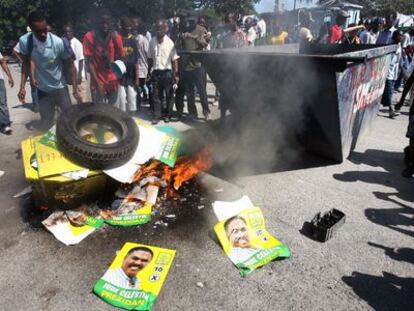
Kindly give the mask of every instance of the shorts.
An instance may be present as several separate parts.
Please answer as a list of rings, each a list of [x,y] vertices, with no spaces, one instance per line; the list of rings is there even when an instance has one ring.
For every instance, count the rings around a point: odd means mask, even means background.
[[[410,139],[414,139],[414,115],[410,115],[409,118],[409,123],[407,132],[406,137]]]

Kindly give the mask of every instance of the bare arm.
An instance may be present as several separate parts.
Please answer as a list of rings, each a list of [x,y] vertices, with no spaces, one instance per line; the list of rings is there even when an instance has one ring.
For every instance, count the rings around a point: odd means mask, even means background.
[[[25,87],[28,75],[28,73],[30,69],[30,60],[28,57],[24,56],[23,55],[22,61],[21,76],[20,85],[20,89],[18,95],[19,100],[22,102],[24,102],[25,101],[26,91]]]
[[[106,94],[102,84],[100,83],[98,78],[97,75],[94,65],[91,62],[89,57],[88,59],[89,69],[92,82],[97,88],[98,92],[102,95]]]
[[[84,70],[84,60],[80,60],[79,63],[78,79],[78,82],[81,83],[82,81],[82,74]]]
[[[78,82],[77,71],[72,58],[68,58],[70,59],[65,60],[66,64],[68,67],[70,71],[70,76],[73,88],[73,95],[75,99],[76,99],[78,103],[82,103],[82,99],[78,91]]]
[[[5,59],[2,59],[0,62],[1,62],[1,66],[4,71],[6,74],[8,78],[8,80],[10,87],[13,87],[14,85],[14,81],[9,69],[9,68]]]
[[[178,62],[178,60],[175,60],[173,61],[172,62],[173,71],[174,77],[174,83],[178,84],[179,80]]]
[[[360,25],[358,26],[350,27],[343,30],[344,33],[347,33],[357,30],[365,29],[366,28],[362,25]]]

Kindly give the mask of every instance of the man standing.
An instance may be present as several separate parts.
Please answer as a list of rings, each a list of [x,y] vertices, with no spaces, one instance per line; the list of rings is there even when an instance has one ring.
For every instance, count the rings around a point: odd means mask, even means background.
[[[386,45],[394,43],[392,38],[393,34],[396,29],[395,27],[395,23],[396,19],[395,14],[391,13],[386,16],[384,28],[379,34],[377,39],[376,44],[381,45]]]
[[[206,86],[203,69],[200,62],[194,59],[192,56],[187,55],[182,57],[182,61],[180,65],[182,66],[182,82],[188,101],[188,110],[191,118],[197,118],[197,109],[195,103],[195,98],[194,87],[196,87],[199,94],[204,116],[207,121],[209,119],[210,111],[208,105]],[[189,27],[185,32],[181,34],[179,41],[177,45],[185,51],[190,51],[203,50],[208,44],[207,39],[206,41],[207,32],[206,28],[196,23],[195,19],[189,19]],[[183,111],[183,92],[176,99],[178,118],[181,118]]]
[[[48,31],[45,18],[40,12],[35,12],[30,14],[28,21],[32,32],[22,36],[19,41],[20,52],[23,58],[20,90],[18,94],[20,101],[24,102],[26,93],[25,86],[27,79],[27,75],[30,71],[31,82],[38,88],[39,108],[42,129],[46,130],[53,125],[56,105],[63,110],[71,105],[67,84],[64,73],[65,68],[70,73],[70,77],[73,87],[73,97],[80,103],[82,100],[78,92],[76,70],[74,63],[73,54],[68,47],[64,44],[63,40]]]
[[[364,25],[361,25],[350,27],[343,29],[345,27],[347,20],[350,16],[346,11],[342,10],[341,10],[337,13],[336,18],[336,22],[330,29],[329,37],[328,42],[331,44],[337,44],[344,43],[347,39],[347,34],[353,32],[363,29],[364,29]]]
[[[64,27],[64,38],[66,38],[67,39],[74,54],[75,58],[74,64],[77,71],[77,76],[79,86],[82,82],[83,75],[84,69],[84,60],[83,47],[81,42],[74,36],[74,32],[72,27],[68,25]]]
[[[10,126],[11,124],[9,112],[7,104],[7,96],[3,74],[0,69],[0,131],[7,135],[12,135],[12,130]],[[5,57],[4,59],[0,52],[0,64],[3,70],[6,74],[8,79],[9,86],[12,87],[14,86],[14,81],[11,74],[9,69]]]
[[[101,104],[106,103],[114,106],[117,100],[119,84],[116,75],[111,69],[111,65],[115,60],[119,60],[124,58],[123,44],[121,36],[117,32],[112,30],[112,17],[109,11],[102,9],[97,15],[97,29],[87,32],[83,40],[83,46],[84,54],[88,61],[91,78],[91,87],[92,99],[95,104]]]
[[[149,95],[149,90],[147,86],[148,68],[148,59],[149,41],[146,35],[147,31],[145,26],[141,23],[138,29],[138,34],[136,37],[138,48],[138,69],[139,87],[138,91],[139,93],[137,98],[138,102],[138,109],[140,108],[141,102],[141,93],[143,100],[147,100]]]
[[[138,47],[136,38],[132,35],[132,23],[128,17],[125,16],[121,18],[121,33],[123,40],[123,45],[125,57],[126,72],[123,77],[122,81],[122,87],[124,87],[127,95],[127,111],[132,112],[137,112],[137,96],[136,89],[139,85],[138,68]]]
[[[386,83],[381,103],[384,107],[388,107],[389,111],[389,118],[393,118],[398,115],[398,112],[395,112],[392,105],[393,89],[396,80],[399,74],[401,57],[402,53],[402,49],[400,44],[401,40],[401,33],[397,30],[395,30],[392,35],[392,39],[391,44],[398,44],[398,48],[393,57],[387,74]]]
[[[172,114],[173,84],[177,85],[179,81],[178,64],[179,57],[176,51],[174,43],[166,34],[168,31],[168,24],[166,20],[158,20],[156,28],[157,30],[156,37],[151,39],[149,46],[149,70],[151,74],[153,94],[152,95],[151,107],[153,114],[152,124],[157,124],[162,117],[165,122],[169,122]],[[163,110],[162,103],[165,97],[166,106]]]

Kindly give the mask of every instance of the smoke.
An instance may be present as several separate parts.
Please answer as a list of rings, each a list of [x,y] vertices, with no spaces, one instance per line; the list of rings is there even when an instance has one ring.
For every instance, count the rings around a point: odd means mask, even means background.
[[[213,145],[216,164],[220,173],[246,175],[271,172],[276,169],[286,169],[292,164],[300,160],[303,155],[304,144],[309,143],[309,137],[304,136],[309,114],[310,103],[317,97],[321,86],[315,65],[309,58],[300,57],[298,45],[254,47],[236,50],[219,50],[206,56],[204,63],[208,72],[218,89],[223,100],[230,101],[232,113],[220,127]]]

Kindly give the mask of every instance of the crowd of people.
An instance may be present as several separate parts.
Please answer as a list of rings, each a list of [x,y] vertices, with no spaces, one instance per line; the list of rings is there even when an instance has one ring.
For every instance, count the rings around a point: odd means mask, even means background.
[[[378,17],[366,19],[358,25],[347,23],[349,16],[346,11],[338,11],[334,22],[323,24],[318,33],[313,32],[314,21],[309,11],[300,11],[295,39],[276,21],[269,30],[265,22],[255,16],[242,16],[231,13],[225,15],[223,23],[208,26],[205,18],[189,14],[158,20],[152,27],[151,32],[141,18],[124,16],[116,20],[108,10],[100,9],[95,14],[94,27],[80,39],[76,38],[73,27],[69,24],[60,31],[53,32],[41,12],[33,12],[28,18],[28,32],[21,36],[13,52],[21,67],[20,89],[18,95],[21,102],[26,100],[26,82],[30,83],[34,111],[40,112],[41,130],[49,129],[53,124],[56,110],[63,110],[72,104],[72,98],[79,103],[84,101],[85,94],[80,87],[88,81],[91,99],[96,104],[107,104],[114,105],[132,114],[140,113],[142,107],[149,106],[152,114],[152,123],[178,121],[185,117],[189,120],[198,119],[195,92],[199,95],[204,120],[210,120],[210,110],[207,94],[207,75],[200,61],[187,53],[180,57],[177,51],[196,51],[225,48],[238,48],[266,44],[284,44],[289,42],[329,44],[359,44],[382,45],[395,44],[399,47],[394,54],[387,74],[382,105],[388,109],[390,118],[396,118],[413,83],[414,29],[403,32],[399,31],[395,14],[389,14],[384,18]],[[0,125],[3,133],[12,134],[4,78],[0,74]],[[411,113],[410,129],[407,135],[410,139],[410,147],[407,152],[411,169],[414,174],[414,136],[413,113]],[[0,64],[7,77],[9,85],[13,86],[14,82],[6,62],[0,53]],[[229,109],[227,100],[221,98],[216,91],[221,116],[224,117]],[[400,91],[405,80],[405,88],[401,102],[393,106],[393,94]],[[188,114],[183,114],[186,101]],[[119,68],[120,60],[125,69]]]

